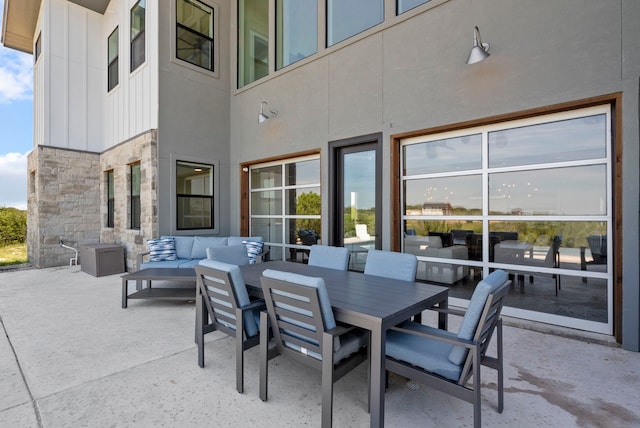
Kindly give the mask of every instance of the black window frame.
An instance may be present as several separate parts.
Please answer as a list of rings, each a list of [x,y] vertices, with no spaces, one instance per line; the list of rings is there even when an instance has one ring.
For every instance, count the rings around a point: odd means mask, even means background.
[[[215,72],[215,41],[214,36],[210,37],[185,25],[178,22],[177,16],[178,0],[176,0],[176,15],[175,48],[176,50],[175,55],[177,59],[187,62],[195,66],[211,72]],[[178,53],[179,45],[179,35],[180,29],[204,39],[209,42],[211,46],[210,55],[210,68],[205,67],[198,63],[190,61],[186,58],[182,58]],[[196,0],[190,0],[191,3],[199,3],[211,9],[211,18],[212,34],[215,34],[215,9],[212,5]]]
[[[42,48],[41,33],[39,33],[34,46],[34,62],[35,64],[38,60],[40,56]]]
[[[140,230],[141,226],[141,202],[140,198],[141,190],[141,166],[140,161],[129,165],[130,178],[129,182],[130,186],[129,192],[130,204],[130,229]],[[138,181],[134,180],[134,169],[138,169]]]
[[[106,185],[107,213],[106,224],[106,228],[114,228],[115,206],[115,199],[114,176],[114,172],[115,171],[111,170],[106,172],[106,178],[105,176]]]
[[[138,0],[130,11],[130,72],[134,72],[138,68],[145,63],[146,59],[145,48],[146,50],[145,42],[146,16],[146,4],[145,0]],[[143,9],[141,26],[137,34],[133,34],[134,30],[133,27],[134,15],[138,9]]]
[[[216,218],[215,207],[215,171],[216,165],[207,163],[187,161],[183,160],[176,160],[175,164],[176,170],[176,205],[175,210],[176,220],[175,227],[177,231],[196,230],[215,230],[215,222]],[[181,166],[186,166],[195,167],[200,166],[210,168],[211,184],[211,195],[201,194],[182,193],[178,192],[178,179],[179,181],[178,172]],[[180,208],[182,200],[189,200],[192,199],[200,199],[209,200],[210,212],[210,227],[205,227],[201,226],[195,227],[187,227],[181,226]]]
[[[119,28],[117,25],[112,32],[108,37],[107,42],[107,82],[108,92],[115,88],[119,83],[119,40],[116,43],[116,51],[115,56],[111,61],[110,56],[111,38],[115,35],[119,39]]]

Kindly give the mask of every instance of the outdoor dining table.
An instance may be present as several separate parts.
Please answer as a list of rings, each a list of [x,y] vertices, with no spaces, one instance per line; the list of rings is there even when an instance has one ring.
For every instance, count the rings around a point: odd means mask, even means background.
[[[369,330],[371,336],[370,383],[370,427],[384,427],[385,361],[385,345],[386,333],[388,329],[433,306],[447,308],[448,288],[424,283],[417,283],[391,279],[350,271],[343,271],[284,261],[270,261],[270,262],[248,265],[240,267],[250,294],[261,295],[260,278],[264,270],[271,269],[324,278],[336,321]],[[446,328],[446,314],[439,316],[439,328]]]

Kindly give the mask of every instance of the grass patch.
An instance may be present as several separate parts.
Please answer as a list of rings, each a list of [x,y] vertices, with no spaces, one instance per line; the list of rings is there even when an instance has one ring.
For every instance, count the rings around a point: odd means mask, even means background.
[[[26,263],[28,262],[27,250],[27,246],[26,242],[21,244],[13,244],[5,246],[0,247],[0,266],[6,266],[10,265]]]

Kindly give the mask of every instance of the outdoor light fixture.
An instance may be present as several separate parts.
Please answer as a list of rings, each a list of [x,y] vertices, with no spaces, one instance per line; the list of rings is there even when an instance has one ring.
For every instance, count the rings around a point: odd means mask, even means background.
[[[272,110],[268,107],[268,103],[266,101],[262,101],[259,116],[259,123],[262,123],[272,117],[273,117],[277,116],[278,112],[276,110]],[[266,104],[268,112],[271,115],[267,115],[264,110]]]
[[[482,42],[479,30],[477,26],[475,26],[474,31],[473,46],[469,54],[466,64],[473,64],[481,61],[485,59],[490,56],[489,50],[490,46],[489,43],[484,43]]]

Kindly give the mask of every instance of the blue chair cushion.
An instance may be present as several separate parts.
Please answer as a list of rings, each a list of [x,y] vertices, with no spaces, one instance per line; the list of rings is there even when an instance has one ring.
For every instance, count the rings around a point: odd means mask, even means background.
[[[233,245],[210,247],[206,249],[207,258],[213,260],[221,261],[222,262],[241,266],[249,264],[249,259],[246,247],[242,244],[237,245]]]
[[[178,259],[180,260],[177,260],[181,262],[178,267],[181,268],[193,268],[198,264],[200,260],[188,259]]]
[[[415,255],[406,253],[401,253],[378,250],[369,250],[367,256],[364,273],[369,275],[415,282],[417,263],[417,259]]]
[[[318,288],[319,301],[324,323],[325,330],[330,330],[336,327],[336,324],[325,283],[322,278],[308,276],[282,271],[268,269],[263,272],[263,276],[269,278],[292,283],[303,286]],[[340,351],[342,345],[339,336],[334,339],[334,352]],[[311,331],[313,326],[293,320],[287,320]],[[305,311],[295,308],[287,308],[302,314],[311,315]],[[295,296],[289,293],[281,293],[292,298],[300,300],[300,296]],[[295,349],[300,351],[299,347],[287,344],[284,344]],[[312,339],[301,337],[297,337],[301,340],[310,340]],[[314,357],[321,359],[321,355],[315,355]],[[319,343],[313,343],[316,345]]]
[[[159,267],[164,268],[178,268],[186,261],[177,259],[175,260],[168,260],[156,262],[157,261],[151,261],[142,263],[139,267],[140,270],[150,268],[155,268]]]
[[[478,283],[471,298],[468,308],[464,316],[460,327],[457,336],[462,339],[471,340],[475,334],[478,323],[486,302],[488,295],[494,291],[507,280],[508,274],[502,270],[496,270],[488,276]],[[449,358],[451,362],[458,365],[462,364],[466,357],[468,352],[467,348],[456,346],[451,351]]]
[[[339,270],[346,271],[348,267],[349,256],[349,252],[347,248],[321,245],[312,245],[310,251],[308,263],[311,266],[315,266],[329,268]]]
[[[251,303],[242,274],[239,267],[235,265],[215,260],[204,259],[199,262],[200,265],[221,271],[230,273],[232,283],[236,296],[238,304],[240,308],[244,307]],[[249,337],[255,336],[259,331],[256,315],[254,311],[244,312],[243,320],[245,330],[245,334]],[[224,293],[219,288],[217,292]],[[230,314],[232,318],[236,315]],[[234,326],[230,326],[228,327],[235,328]]]
[[[208,256],[206,254],[206,249],[210,247],[219,246],[227,246],[227,237],[213,237],[195,236],[194,239],[191,256],[192,259],[204,259]]]
[[[170,238],[161,238],[148,240],[147,243],[149,251],[149,259],[151,262],[168,261],[172,261],[177,259],[176,251],[175,246],[175,241],[172,237]]]
[[[421,368],[429,372],[435,373],[453,381],[458,381],[460,377],[462,367],[451,362],[448,357],[453,346],[449,343],[392,330],[388,330],[386,338],[386,355],[400,361],[402,361]],[[411,322],[406,322],[399,327],[426,332],[436,330],[431,327]],[[456,336],[452,333],[437,330],[441,333],[449,334],[453,337]]]

